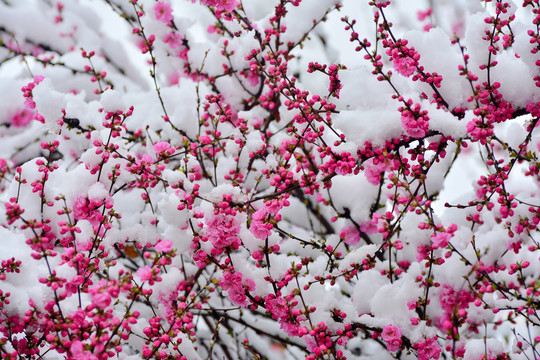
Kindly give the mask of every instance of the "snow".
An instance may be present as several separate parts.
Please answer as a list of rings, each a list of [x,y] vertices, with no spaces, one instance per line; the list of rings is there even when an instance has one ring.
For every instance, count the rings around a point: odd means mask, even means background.
[[[33,89],[33,99],[36,104],[36,108],[45,119],[45,125],[48,130],[54,133],[58,132],[60,128],[57,122],[62,118],[62,109],[66,107],[66,96],[53,88],[52,83],[50,79],[46,79]]]
[[[493,27],[483,19],[494,14],[494,4],[462,0],[433,2],[433,14],[418,22],[418,10],[427,10],[425,1],[392,2],[383,12],[393,24],[388,39],[404,39],[419,52],[424,73],[438,72],[443,78],[439,91],[449,108],[433,103],[433,87],[396,72],[382,41],[375,42],[374,8],[366,2],[343,0],[343,8],[309,31],[336,4],[334,0],[287,2],[279,42],[269,27],[279,1],[243,0],[232,17],[206,8],[198,1],[171,2],[175,22],[167,24],[155,19],[153,0],[141,0],[136,4],[113,0],[105,4],[83,0],[59,5],[44,1],[0,2],[0,45],[15,40],[27,51],[37,51],[36,44],[47,45],[36,55],[23,57],[0,48],[0,182],[2,261],[14,257],[22,262],[19,274],[9,273],[0,282],[2,293],[10,292],[10,303],[0,302],[1,319],[28,314],[30,299],[42,313],[50,300],[69,322],[79,306],[78,295],[59,299],[66,285],[55,292],[38,279],[59,276],[71,282],[85,264],[71,262],[81,257],[91,265],[88,283],[81,287],[81,307],[92,322],[100,312],[88,290],[104,280],[126,284],[105,310],[121,321],[135,310],[142,313],[125,340],[113,335],[121,345],[120,360],[142,355],[144,345],[155,344],[167,356],[180,352],[189,359],[251,356],[241,340],[248,338],[262,357],[302,358],[317,351],[313,333],[327,326],[333,348],[352,358],[391,359],[384,343],[371,338],[389,323],[402,329],[404,338],[403,358],[419,357],[412,345],[436,336],[445,356],[449,357],[443,319],[448,314],[439,297],[446,286],[469,292],[481,304],[469,303],[458,331],[467,360],[517,350],[511,331],[520,339],[531,326],[533,338],[539,331],[523,316],[537,296],[533,282],[539,278],[536,214],[540,201],[538,177],[534,174],[540,137],[537,129],[527,130],[531,116],[494,124],[493,145],[471,140],[470,122],[481,117],[485,129],[489,118],[478,112],[472,88],[497,87],[503,99],[521,112],[540,99],[533,77],[539,72],[528,31],[533,28],[531,11],[510,0],[512,8],[503,18],[516,14],[511,26],[516,40],[509,49],[500,49],[491,59],[499,63],[488,71],[479,68],[487,63],[489,42],[481,38]],[[239,222],[241,247],[217,248],[206,239],[208,219],[219,212]],[[404,137],[398,94],[428,111],[430,137],[410,140]],[[256,283],[245,308],[237,309],[219,283],[224,272],[237,272]],[[24,127],[11,126],[11,116],[25,107],[20,89],[33,81],[30,73],[46,77],[31,93],[45,124],[35,121]],[[341,17],[357,18],[355,30],[373,43],[367,53],[381,55],[382,72],[392,71],[391,82],[378,80],[364,50],[357,52]],[[95,227],[95,219],[74,218],[74,204],[78,197],[107,201],[113,207],[94,209],[107,220]],[[328,97],[329,77],[321,72],[307,73],[308,63],[342,64],[340,98]],[[245,20],[269,40],[257,56],[265,82],[251,86],[242,72],[252,70],[246,56],[261,46],[254,30],[245,29]],[[138,26],[134,4],[147,37],[154,34],[155,79],[148,75],[150,55],[139,50],[131,27]],[[253,213],[274,201],[284,208],[264,215],[273,228],[267,240],[252,235]],[[376,185],[369,182],[362,166],[373,163],[374,156],[394,164]],[[104,124],[106,112],[126,111],[133,105],[133,114],[122,121],[120,137]],[[160,269],[161,282],[131,282],[130,275],[146,265]],[[356,173],[345,175],[328,170],[344,151],[352,155]],[[292,310],[278,320],[266,312],[268,296],[284,299]],[[173,30],[185,39],[187,53],[179,57],[162,39]],[[341,231],[357,225],[369,235],[353,245],[342,241]],[[288,72],[277,82],[266,75],[275,64],[272,55],[287,63]],[[448,247],[432,249],[432,237],[442,231],[452,231],[456,227]],[[313,99],[316,94],[321,99],[289,111],[283,103],[288,97]],[[458,70],[467,62],[452,35],[458,35],[471,72],[480,78],[470,83]],[[421,154],[430,164],[429,172],[414,151],[438,143],[446,154],[444,158],[430,149]],[[108,74],[99,86],[84,69],[85,65]],[[366,329],[348,341],[337,336],[349,326]],[[172,241],[172,253],[155,252],[153,247],[159,239]],[[167,142],[175,149],[167,156],[153,152],[153,144]],[[38,260],[40,242],[49,239],[54,252]],[[39,331],[41,355],[62,356],[47,350],[49,339]],[[16,203],[25,211],[11,224],[9,210]],[[132,159],[149,161],[147,168],[132,171]],[[304,130],[317,126],[322,137],[308,139]],[[416,301],[427,301],[425,319],[413,306]],[[306,124],[294,118],[301,112],[318,118]],[[151,320],[159,322],[156,338],[147,335]],[[142,247],[136,254],[116,250],[121,245]],[[91,62],[81,56],[81,49],[97,52]],[[503,217],[504,202],[513,202],[513,213]],[[163,300],[180,286],[177,299],[168,304]],[[56,141],[60,144],[52,153],[40,145]],[[208,134],[214,145],[206,147],[197,139]],[[298,337],[292,332],[305,325],[309,333]],[[10,340],[23,338],[24,333],[10,334],[0,330]],[[252,254],[272,247],[258,262]],[[218,118],[224,111],[231,111],[232,122]],[[89,329],[88,348],[98,352]],[[322,101],[337,106],[328,115]],[[478,335],[468,325],[485,324]],[[525,348],[516,358],[526,358],[533,350]],[[171,86],[170,75],[177,72],[179,82]],[[455,106],[465,110],[463,119],[456,116]],[[166,316],[179,313],[174,326]],[[166,343],[164,334],[174,334],[175,340]],[[294,144],[294,152],[286,153],[286,143]],[[478,100],[494,106],[490,96]],[[498,176],[486,185],[479,179]],[[205,251],[210,258],[193,260]],[[187,328],[193,315],[193,335]],[[364,229],[370,222],[379,228]]]
[[[387,322],[400,327],[408,327],[410,323],[410,318],[417,316],[416,311],[407,309],[407,301],[415,301],[422,296],[422,290],[418,287],[410,286],[408,277],[405,277],[390,284],[386,284],[376,287],[369,301],[370,309],[370,313],[377,318],[382,318],[382,314],[387,320]],[[403,299],[397,304],[395,299]]]
[[[534,99],[535,89],[535,85],[531,75],[535,70],[530,67],[522,60],[518,58],[511,52],[501,52],[497,57],[498,65],[492,69],[492,77],[498,81],[501,85],[499,91],[507,101],[511,102],[516,107],[523,107]]]
[[[495,339],[489,339],[485,341],[480,339],[468,341],[465,347],[465,360],[472,360],[476,359],[481,358],[487,354],[488,355],[495,356],[504,352],[503,346],[501,342]]]
[[[127,110],[125,103],[123,100],[122,95],[119,91],[108,89],[101,96],[100,102],[105,110],[115,112],[119,110],[123,112]]]
[[[379,108],[380,109],[358,110],[342,110],[334,119],[335,128],[348,135],[348,139],[359,146],[363,145],[367,140],[374,145],[382,145],[387,140],[398,137],[403,131],[401,124],[401,116],[395,109]],[[396,110],[398,106],[396,103]]]
[[[421,54],[430,54],[420,58],[419,62],[424,68],[425,73],[436,73],[443,77],[442,87],[439,90],[444,99],[448,101],[451,108],[465,106],[467,103],[467,95],[470,91],[470,85],[463,75],[459,77],[458,66],[463,64],[463,58],[458,45],[451,44],[451,40],[445,32],[440,28],[434,28],[427,32],[416,30],[405,33],[403,37],[409,41],[408,46],[413,47]],[[423,91],[427,94],[434,93],[425,83],[417,82],[412,87],[416,93]]]

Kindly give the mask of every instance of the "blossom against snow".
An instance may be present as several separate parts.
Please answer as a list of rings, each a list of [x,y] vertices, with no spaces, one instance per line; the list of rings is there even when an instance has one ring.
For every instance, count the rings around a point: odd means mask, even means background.
[[[241,242],[237,235],[240,233],[240,224],[233,216],[222,214],[213,215],[207,223],[206,237],[216,248],[221,249],[229,246],[236,250],[240,246]]]
[[[223,290],[225,290],[228,292],[229,298],[233,304],[243,307],[246,307],[248,303],[247,300],[246,291],[249,292],[255,290],[255,284],[252,279],[247,278],[243,279],[242,273],[238,272],[233,273],[225,272],[222,278],[219,283]]]
[[[231,11],[235,9],[238,4],[236,0],[201,0],[201,4],[214,7],[219,11]]]
[[[381,334],[382,339],[384,340],[387,345],[387,349],[390,351],[395,351],[399,350],[402,342],[401,338],[402,334],[401,329],[393,325],[386,325],[383,330]]]
[[[165,23],[168,23],[173,20],[172,10],[169,4],[164,1],[158,1],[154,6],[154,12],[156,19]]]
[[[10,125],[14,127],[24,127],[28,125],[31,121],[33,117],[33,112],[26,108],[19,110],[12,114],[10,118]]]
[[[252,222],[249,230],[255,237],[261,240],[265,239],[272,234],[271,230],[274,226],[271,224],[263,221],[267,213],[264,208],[256,211],[252,216]]]
[[[421,341],[414,345],[417,349],[417,355],[419,360],[439,359],[442,350],[437,342],[437,338],[436,336],[432,338],[428,338],[424,341]]]

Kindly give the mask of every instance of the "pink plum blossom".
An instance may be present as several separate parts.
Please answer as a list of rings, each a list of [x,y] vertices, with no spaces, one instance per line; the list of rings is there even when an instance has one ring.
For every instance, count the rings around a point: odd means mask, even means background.
[[[437,342],[437,337],[428,338],[424,341],[420,341],[419,343],[415,344],[417,348],[417,354],[419,360],[439,359],[442,350]]]
[[[95,199],[89,199],[88,197],[78,196],[75,200],[73,207],[74,216],[76,220],[88,220],[92,224],[94,228],[98,227],[103,218],[102,214],[100,210],[103,204],[103,201]]]
[[[247,278],[243,279],[243,275],[238,272],[233,273],[227,272],[222,276],[224,277],[220,281],[220,285],[223,289],[227,291],[230,299],[233,304],[243,307],[247,307],[247,300],[246,291],[250,292],[255,289],[255,284],[252,279]]]
[[[173,20],[172,10],[170,6],[167,2],[163,1],[158,1],[154,6],[154,12],[156,19],[165,23],[168,23]]]
[[[308,360],[358,358],[478,359],[535,358],[538,337],[540,198],[540,72],[537,0],[513,1],[436,1],[428,11],[419,2],[365,1],[371,11],[355,11],[354,1],[129,0],[117,1],[96,0],[96,8],[79,1],[2,1],[0,6],[3,50],[0,62],[3,119],[0,128],[0,190],[3,212],[0,216],[0,348],[3,359],[110,359],[304,358]],[[106,16],[98,2],[109,3],[117,16]],[[130,23],[130,34],[123,34],[115,21]],[[140,53],[128,55],[134,43]],[[120,98],[110,98],[112,87]]]
[[[288,307],[286,302],[283,298],[279,297],[271,299],[270,299],[266,301],[266,309],[271,315],[273,319],[286,319],[289,317],[288,312]]]
[[[162,240],[157,243],[154,248],[156,251],[165,252],[170,252],[172,249],[173,244],[172,241],[165,239],[166,240]]]
[[[237,1],[235,0],[201,0],[201,4],[214,7],[219,11],[231,11],[235,9],[237,5]]]
[[[24,127],[28,125],[31,121],[33,117],[33,112],[26,108],[17,111],[11,116],[10,121],[11,126],[16,127]]]
[[[175,49],[180,47],[184,45],[182,43],[184,39],[183,36],[175,32],[171,32],[166,34],[163,38],[163,42],[167,43],[171,48],[171,49]]]
[[[449,241],[452,237],[452,234],[451,234],[444,232],[439,232],[431,236],[432,243],[434,249],[440,248],[444,248],[448,245]]]
[[[158,154],[166,151],[170,148],[170,144],[167,142],[158,142],[153,145],[153,148],[154,152]]]
[[[375,185],[379,185],[381,181],[381,176],[388,168],[387,164],[376,159],[370,159],[364,163],[365,171],[364,173],[369,183]]]
[[[137,275],[139,276],[142,281],[148,281],[152,279],[154,275],[153,273],[153,269],[149,266],[147,265],[143,267],[138,269],[137,271]]]
[[[340,233],[340,237],[342,237],[347,244],[352,246],[357,244],[360,240],[360,234],[358,230],[354,225],[352,225],[345,227]]]
[[[401,47],[397,46],[391,50],[387,50],[387,54],[391,55],[394,65],[395,70],[403,76],[408,77],[415,73],[417,69],[417,62],[421,56],[413,50],[406,47],[406,41],[402,41]]]
[[[416,69],[415,61],[413,59],[409,58],[397,58],[395,59],[394,60],[394,66],[397,72],[406,77],[408,77],[415,73]]]
[[[402,342],[401,335],[402,337],[402,330],[394,325],[386,325],[381,333],[382,339],[386,342],[388,351],[395,351],[399,350]]]
[[[233,248],[237,248],[240,244],[240,240],[237,235],[240,231],[240,224],[234,217],[221,214],[217,215],[213,215],[207,223],[206,237],[217,248],[223,248],[231,246]]]
[[[92,352],[88,350],[85,350],[84,344],[79,340],[75,340],[71,345],[70,351],[73,356],[73,359],[78,360],[98,360],[98,357],[92,354]]]
[[[105,292],[94,295],[93,300],[93,304],[97,306],[99,308],[103,309],[110,305],[110,304],[112,300],[111,296],[108,293]]]
[[[271,230],[273,227],[273,225],[267,222],[262,221],[266,215],[266,211],[264,208],[256,211],[252,216],[253,220],[250,227],[250,232],[257,238],[263,240],[272,234]]]
[[[403,129],[406,130],[407,134],[414,138],[421,138],[425,136],[427,132],[428,128],[428,123],[425,118],[420,116],[416,118],[409,110],[404,110],[401,117],[401,121]]]

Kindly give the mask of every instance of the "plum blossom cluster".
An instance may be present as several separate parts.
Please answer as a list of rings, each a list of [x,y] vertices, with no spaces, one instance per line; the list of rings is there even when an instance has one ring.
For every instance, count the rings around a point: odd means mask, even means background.
[[[238,272],[232,273],[226,272],[223,277],[220,281],[220,285],[222,289],[227,291],[230,300],[232,304],[237,305],[243,307],[247,307],[248,303],[246,294],[255,290],[255,283],[250,279],[243,279],[243,274]]]
[[[0,117],[0,355],[2,359],[329,359],[540,359],[540,59],[540,2],[536,0],[376,1],[296,0],[108,0],[93,8],[82,2],[0,1]]]

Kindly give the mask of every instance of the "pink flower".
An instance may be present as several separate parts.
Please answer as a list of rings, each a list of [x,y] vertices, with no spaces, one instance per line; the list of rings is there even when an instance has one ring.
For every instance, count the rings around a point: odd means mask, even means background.
[[[432,338],[427,338],[427,339],[416,344],[417,352],[418,359],[420,360],[439,359],[441,351],[441,349],[436,340],[437,338],[436,336]]]
[[[487,142],[488,138],[493,135],[493,131],[494,129],[493,124],[489,123],[485,124],[482,118],[475,118],[467,123],[466,126],[467,131],[475,142],[478,141],[484,146]]]
[[[163,1],[158,1],[154,6],[154,11],[156,19],[163,22],[168,24],[169,22],[173,20],[172,11],[172,10],[169,4]]]
[[[405,46],[407,41],[403,41],[402,46],[398,48],[394,48],[391,50],[387,50],[387,54],[391,56],[391,60],[393,61],[395,70],[400,74],[406,77],[408,77],[413,74],[417,69],[417,63],[420,57],[420,56],[413,48],[409,49]]]
[[[423,260],[428,258],[429,256],[429,250],[427,246],[423,244],[421,244],[417,247],[417,251],[416,258],[418,262],[421,262]]]
[[[222,11],[232,11],[237,5],[237,4],[236,0],[216,0],[216,6],[217,10]]]
[[[373,234],[378,232],[378,226],[377,228],[379,218],[375,215],[379,215],[378,214],[374,214],[374,215],[373,219],[361,224],[360,225],[360,230],[365,233],[368,234]]]
[[[153,271],[151,267],[147,265],[145,267],[141,268],[138,269],[136,273],[140,278],[143,281],[147,281],[152,279],[153,277]]]
[[[253,221],[252,222],[249,230],[255,237],[261,240],[265,239],[272,234],[271,230],[274,226],[271,224],[262,222],[266,216],[267,212],[264,208],[256,211],[252,216]]]
[[[260,81],[260,77],[259,77],[258,73],[252,70],[250,70],[247,72],[248,73],[244,75],[250,84],[250,85],[254,87],[258,85]]]
[[[171,49],[175,49],[182,46],[183,45],[183,41],[184,39],[182,35],[175,32],[171,32],[167,34],[162,38],[163,42],[167,43],[171,48]]]
[[[199,139],[198,139],[200,143],[208,145],[209,143],[210,145],[212,141],[210,137],[211,136],[205,135],[199,136]]]
[[[78,196],[75,201],[73,206],[73,210],[74,216],[76,220],[83,219],[89,217],[88,211],[88,207],[89,203],[88,199],[82,196]]]
[[[208,255],[204,250],[199,250],[193,254],[193,258],[199,268],[203,269],[206,265],[206,263]]]
[[[383,330],[381,335],[383,340],[386,342],[388,351],[395,351],[399,350],[402,342],[401,338],[402,334],[402,330],[394,325],[386,325]]]
[[[444,232],[439,232],[436,234],[432,234],[431,237],[432,242],[434,250],[435,249],[440,248],[444,248],[448,245],[449,241],[452,237],[452,235],[448,233]]]
[[[346,175],[350,174],[352,172],[352,168],[354,165],[354,163],[351,164],[350,162],[346,161],[338,160],[336,164],[336,166],[335,170],[336,174],[345,176]]]
[[[92,303],[98,308],[103,309],[107,308],[111,303],[113,298],[118,297],[119,289],[117,285],[114,281],[108,282],[102,279],[98,284],[89,289],[89,293],[92,299]]]
[[[443,315],[439,320],[439,324],[441,328],[447,331],[453,327],[453,321],[456,315],[464,321],[467,317],[467,309],[470,303],[474,301],[475,297],[469,292],[465,290],[456,290],[450,286],[445,284],[439,292],[439,300],[441,307],[444,311]]]
[[[36,105],[32,98],[27,98],[24,103],[26,108],[29,109],[35,109]]]
[[[290,204],[288,200],[283,200],[273,199],[265,202],[264,204],[266,212],[272,214],[276,214],[280,211],[283,206],[287,206]]]
[[[35,102],[33,100],[32,95],[32,91],[38,83],[39,84],[42,80],[43,82],[44,77],[41,75],[38,75],[34,76],[34,81],[29,83],[25,86],[22,87],[21,90],[23,93],[23,95],[26,99],[24,105],[25,103],[26,108],[30,109],[34,109],[36,106]]]
[[[157,293],[157,299],[159,303],[159,308],[161,312],[166,314],[167,320],[171,323],[175,321],[175,316],[177,315],[174,310],[178,307],[174,305],[178,298],[178,291],[173,291],[169,289],[164,290]]]
[[[100,224],[103,219],[100,209],[103,204],[103,201],[94,199],[90,200],[88,197],[78,196],[75,201],[73,205],[73,213],[76,220],[88,220],[96,231]]]
[[[158,142],[153,145],[153,151],[157,154],[161,153],[168,150],[170,148],[170,144],[167,142]]]
[[[515,240],[509,239],[507,249],[510,250],[514,251],[515,254],[519,254],[519,250],[521,249],[522,245],[522,244],[520,239]]]
[[[242,280],[242,274],[238,272],[235,273],[225,272],[223,277],[220,281],[220,285],[224,290],[228,290],[235,287],[240,285]]]
[[[258,250],[254,251],[252,255],[253,259],[258,260],[262,260],[264,257],[264,253],[262,251]]]
[[[80,275],[76,275],[70,280],[65,284],[66,292],[65,291],[66,296],[70,296],[75,293],[77,292],[77,286],[81,285],[84,281],[84,277]]]
[[[250,292],[251,291],[255,290],[255,283],[250,279],[242,279],[243,275],[238,272],[235,273],[225,272],[223,277],[220,281],[220,285],[224,290],[228,291],[230,301],[234,304],[242,307],[246,307],[248,303],[247,300],[246,291]]]
[[[409,110],[403,110],[401,117],[402,128],[406,131],[408,135],[414,138],[421,138],[425,136],[427,132],[428,128],[428,123],[424,117],[420,116],[415,118],[415,117]]]
[[[92,303],[97,307],[101,309],[105,309],[108,305],[109,306],[112,300],[110,295],[106,292],[102,292],[97,294],[93,296],[92,301],[93,299]]]
[[[168,85],[170,86],[179,84],[180,76],[180,72],[176,69],[175,71],[168,75]]]
[[[234,217],[221,214],[219,214],[212,217],[207,223],[206,237],[215,247],[219,249],[231,246],[234,250],[239,248],[241,242],[237,235],[240,231],[240,224]]]
[[[249,291],[254,291],[256,287],[255,283],[252,279],[246,278],[244,281],[244,287]]]
[[[285,299],[281,298],[282,297],[278,297],[266,301],[266,309],[271,315],[273,319],[280,319],[278,318],[287,319],[289,316],[288,311],[288,307],[286,302]]]
[[[365,169],[364,173],[369,183],[375,185],[379,185],[381,180],[381,176],[388,168],[387,164],[376,159],[372,159],[374,158],[368,160],[363,164]]]
[[[358,230],[357,230],[355,226],[351,225],[344,228],[343,229],[340,233],[340,237],[344,239],[345,243],[346,243],[352,246],[352,245],[356,245],[360,240],[360,234]]]
[[[17,111],[11,116],[10,121],[11,126],[18,127],[22,127],[26,126],[31,122],[33,115],[32,111],[26,108]]]
[[[79,340],[75,340],[71,345],[70,351],[73,357],[72,358],[76,360],[96,360],[99,358],[90,352],[84,349],[84,344]]]
[[[299,332],[300,328],[299,324],[297,323],[292,323],[284,319],[282,319],[278,322],[280,323],[280,328],[286,332],[290,337],[300,336]]]
[[[242,286],[237,286],[239,287],[234,287],[228,290],[228,292],[229,298],[232,304],[237,305],[242,307],[246,307],[247,305],[247,298],[245,294],[245,291]]]
[[[399,58],[394,60],[394,66],[396,71],[402,75],[406,77],[408,77],[413,74],[416,70],[417,68],[413,59],[409,58]]]
[[[257,239],[264,240],[269,236],[272,234],[271,228],[272,230],[273,226],[273,225],[269,223],[263,223],[259,221],[253,221],[249,229],[250,231]]]
[[[166,239],[158,242],[154,247],[156,251],[163,252],[170,252],[172,248],[173,244],[172,241]]]
[[[260,221],[264,219],[267,213],[268,212],[264,209],[259,209],[252,215],[252,219],[256,221]]]
[[[426,10],[418,10],[417,13],[417,17],[419,21],[423,21],[429,16],[432,14],[432,9],[430,8]]]
[[[215,7],[217,11],[232,11],[237,5],[237,4],[236,0],[201,0],[201,4],[208,6],[210,6]]]

